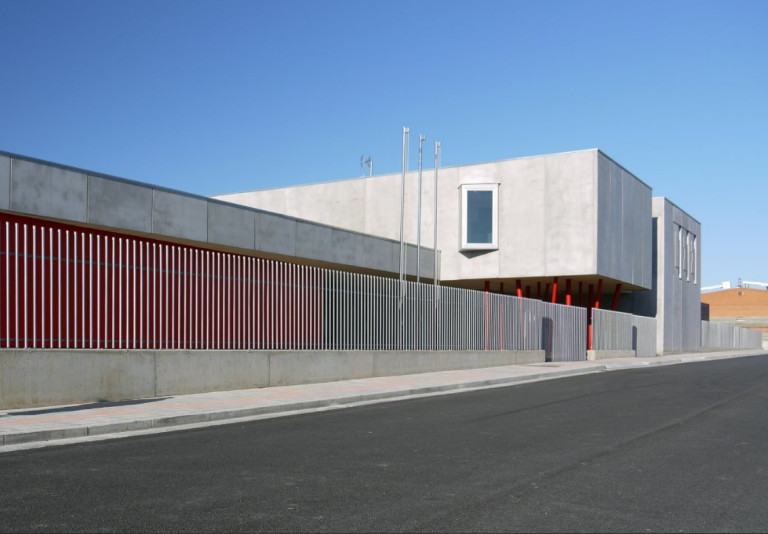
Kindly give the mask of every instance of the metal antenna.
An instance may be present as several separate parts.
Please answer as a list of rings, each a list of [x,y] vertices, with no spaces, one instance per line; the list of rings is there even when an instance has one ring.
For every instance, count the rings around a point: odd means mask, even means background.
[[[361,158],[361,167],[363,170],[363,177],[365,175],[366,167],[368,170],[368,176],[372,176],[373,172],[373,161],[371,155],[362,155]]]

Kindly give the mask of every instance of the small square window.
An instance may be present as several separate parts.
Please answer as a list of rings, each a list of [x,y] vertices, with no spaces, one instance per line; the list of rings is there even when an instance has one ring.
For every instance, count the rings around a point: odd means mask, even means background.
[[[498,184],[467,184],[461,186],[461,250],[491,250],[498,249]]]

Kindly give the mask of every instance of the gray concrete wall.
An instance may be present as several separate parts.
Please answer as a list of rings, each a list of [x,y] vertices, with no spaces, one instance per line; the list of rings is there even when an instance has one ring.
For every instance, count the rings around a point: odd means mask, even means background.
[[[597,268],[598,274],[617,280],[622,280],[643,288],[652,288],[652,192],[650,187],[602,153],[598,153],[598,211]]]
[[[657,353],[672,353],[699,349],[701,342],[701,255],[702,235],[701,224],[675,204],[664,198],[653,198],[653,216],[656,222],[656,253],[657,270],[655,284],[655,303],[657,323]],[[683,228],[684,232],[690,232],[697,237],[697,248],[695,260],[695,274],[690,273],[680,265],[679,252],[676,243],[676,234],[679,228]]]
[[[369,269],[388,274],[399,273],[399,241],[364,234],[362,229],[355,230],[304,220],[299,216],[288,216],[255,209],[141,183],[7,153],[0,152],[0,209],[20,214],[50,218],[65,222],[99,226],[114,231],[128,231],[160,239],[168,239],[279,259],[305,261],[331,268]],[[431,276],[434,254],[432,250],[422,250],[421,276]],[[409,261],[407,267],[409,274],[416,275],[416,261]],[[408,245],[408,253],[414,260],[416,247]]]
[[[593,361],[605,359],[626,358],[632,358],[636,357],[636,352],[633,350],[587,350],[587,361]]]
[[[603,275],[632,286],[650,288],[651,225],[651,189],[596,149],[439,169],[438,192],[438,238],[436,246],[441,252],[441,272],[443,281]],[[217,198],[261,209],[272,209],[291,216],[301,216],[322,223],[399,240],[401,174],[391,174],[295,187],[222,195]],[[460,230],[461,220],[460,185],[499,183],[499,246],[497,250],[466,252],[460,251]],[[434,169],[423,171],[421,244],[434,247]],[[417,241],[418,172],[408,172],[405,178],[406,201],[404,223],[404,239],[412,244]]]
[[[544,362],[544,351],[428,351],[424,352],[348,351],[238,351],[56,350],[6,350],[0,351],[0,409],[11,409],[159,397],[173,395],[312,383],[447,370],[479,368]]]

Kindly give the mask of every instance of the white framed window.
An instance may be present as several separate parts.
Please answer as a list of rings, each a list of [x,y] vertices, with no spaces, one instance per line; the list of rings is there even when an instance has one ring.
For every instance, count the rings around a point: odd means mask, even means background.
[[[693,234],[689,234],[691,239],[690,252],[690,262],[689,273],[692,281],[695,285],[697,282],[697,236]]]
[[[683,228],[676,225],[675,240],[675,266],[678,272],[678,278],[682,280],[683,262]]]
[[[461,204],[461,250],[491,250],[498,249],[498,183],[492,184],[464,184],[460,186]]]

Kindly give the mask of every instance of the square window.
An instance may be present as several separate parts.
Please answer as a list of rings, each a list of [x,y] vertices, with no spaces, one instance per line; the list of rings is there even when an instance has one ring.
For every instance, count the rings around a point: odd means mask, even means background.
[[[493,250],[498,248],[498,184],[467,184],[461,186],[461,250]]]

